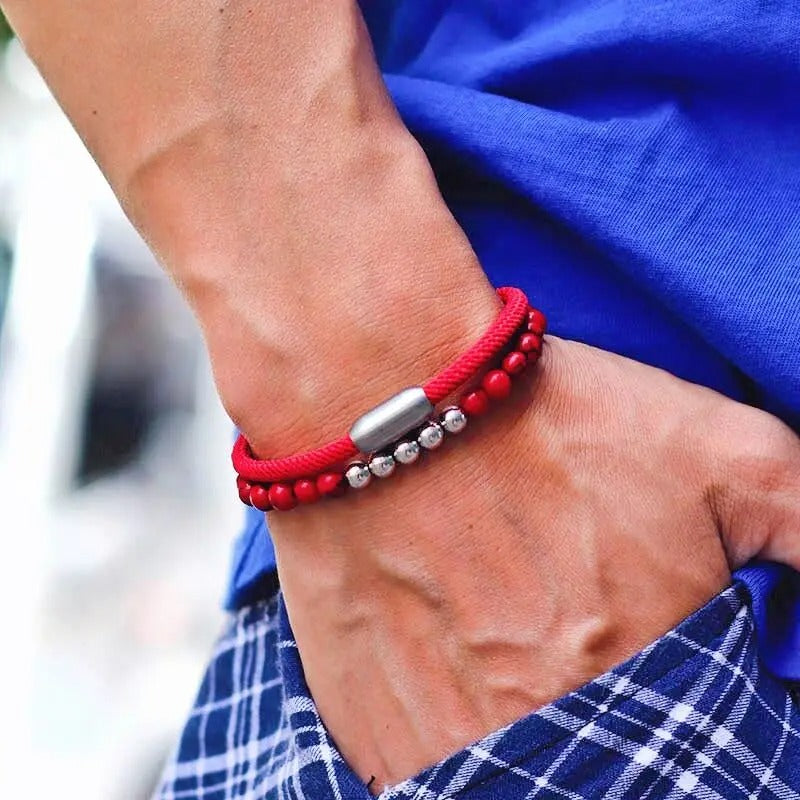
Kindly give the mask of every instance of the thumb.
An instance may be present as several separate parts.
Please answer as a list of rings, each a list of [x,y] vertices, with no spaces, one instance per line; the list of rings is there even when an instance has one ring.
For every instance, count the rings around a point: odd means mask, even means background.
[[[709,491],[708,498],[717,521],[727,555],[732,568],[737,568],[754,558],[780,562],[800,571],[800,440],[789,427],[767,413],[744,406],[735,406],[737,419],[729,419],[727,410],[720,422],[719,430],[726,442],[720,464],[719,480]]]

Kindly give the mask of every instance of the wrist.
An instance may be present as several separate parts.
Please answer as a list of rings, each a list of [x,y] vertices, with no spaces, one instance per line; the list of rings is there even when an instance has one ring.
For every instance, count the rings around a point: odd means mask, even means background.
[[[449,281],[408,276],[411,292],[390,286],[371,292],[354,285],[350,295],[334,301],[333,307],[327,308],[330,298],[308,298],[298,310],[295,318],[249,339],[251,349],[246,358],[229,356],[243,338],[228,328],[213,332],[210,347],[220,390],[233,419],[246,436],[257,457],[278,457],[310,449],[344,435],[360,414],[408,386],[423,384],[470,347],[489,325],[499,310],[496,296],[479,269],[469,278],[470,261],[442,268],[442,277],[456,272],[459,288],[455,290]],[[264,320],[262,332],[271,324]]]
[[[260,456],[281,455],[315,446],[344,432],[361,412],[407,385],[424,382],[474,342],[496,316],[499,303],[464,235],[443,202],[422,152],[414,142],[392,143],[384,138],[369,170],[362,167],[370,158],[357,159],[352,174],[315,185],[284,187],[282,195],[305,212],[300,226],[250,208],[251,221],[238,232],[223,232],[230,242],[205,249],[202,259],[180,264],[178,277],[204,329],[220,393],[229,412]],[[206,254],[222,250],[224,267]],[[238,236],[251,241],[250,248],[234,242]]]

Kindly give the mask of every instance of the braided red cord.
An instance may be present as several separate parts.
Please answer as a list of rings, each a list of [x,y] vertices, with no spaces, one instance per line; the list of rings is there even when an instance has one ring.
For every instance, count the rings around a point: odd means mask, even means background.
[[[527,296],[519,289],[512,287],[504,287],[497,290],[498,295],[504,304],[501,312],[489,328],[477,342],[438,375],[422,386],[427,396],[433,405],[438,404],[491,363],[508,343],[526,317],[529,307]]]
[[[345,460],[353,457],[359,453],[348,434],[311,451],[277,459],[259,460],[253,458],[249,445],[244,436],[240,434],[235,443],[232,454],[233,465],[239,476],[252,483],[262,483],[292,479],[325,471]]]
[[[424,384],[423,388],[431,403],[436,405],[470,380],[498,356],[525,320],[529,307],[527,297],[519,288],[504,287],[496,290],[504,305],[499,315],[476,343],[434,378]],[[348,435],[310,451],[277,459],[259,460],[254,458],[246,438],[240,434],[235,443],[232,454],[233,465],[240,477],[249,482],[260,483],[287,480],[319,473],[328,470],[357,455],[359,451]]]

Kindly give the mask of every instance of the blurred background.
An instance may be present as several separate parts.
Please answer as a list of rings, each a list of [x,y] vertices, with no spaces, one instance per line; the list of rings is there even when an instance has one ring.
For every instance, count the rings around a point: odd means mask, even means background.
[[[177,294],[123,216],[105,182],[0,16],[0,532],[0,624],[5,640],[0,665],[5,714],[0,730],[0,798],[136,800],[147,798],[193,699],[210,649],[225,620],[221,605],[230,544],[241,515],[227,458],[233,431],[217,400],[197,329]]]

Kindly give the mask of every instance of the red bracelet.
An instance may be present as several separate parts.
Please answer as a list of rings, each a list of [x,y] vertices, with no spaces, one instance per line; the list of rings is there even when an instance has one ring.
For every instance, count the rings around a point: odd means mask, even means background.
[[[240,500],[261,510],[289,510],[299,503],[312,503],[324,496],[340,495],[347,487],[362,488],[374,477],[387,477],[394,472],[397,463],[410,464],[417,460],[422,449],[433,450],[441,444],[446,433],[458,433],[466,427],[467,418],[487,412],[491,400],[505,399],[511,391],[511,377],[519,374],[539,357],[547,319],[541,312],[531,308],[524,293],[519,289],[508,287],[497,290],[504,305],[496,320],[477,342],[441,373],[422,386],[404,390],[360,417],[345,436],[312,451],[278,459],[258,460],[253,457],[247,440],[240,434],[233,448],[232,461],[238,474],[237,483]],[[438,422],[430,419],[435,407],[502,357],[500,368],[491,370],[483,376],[480,388],[467,392],[458,405],[443,409]],[[357,462],[341,467],[360,453],[372,453],[367,463]],[[516,335],[515,348],[509,348]]]

